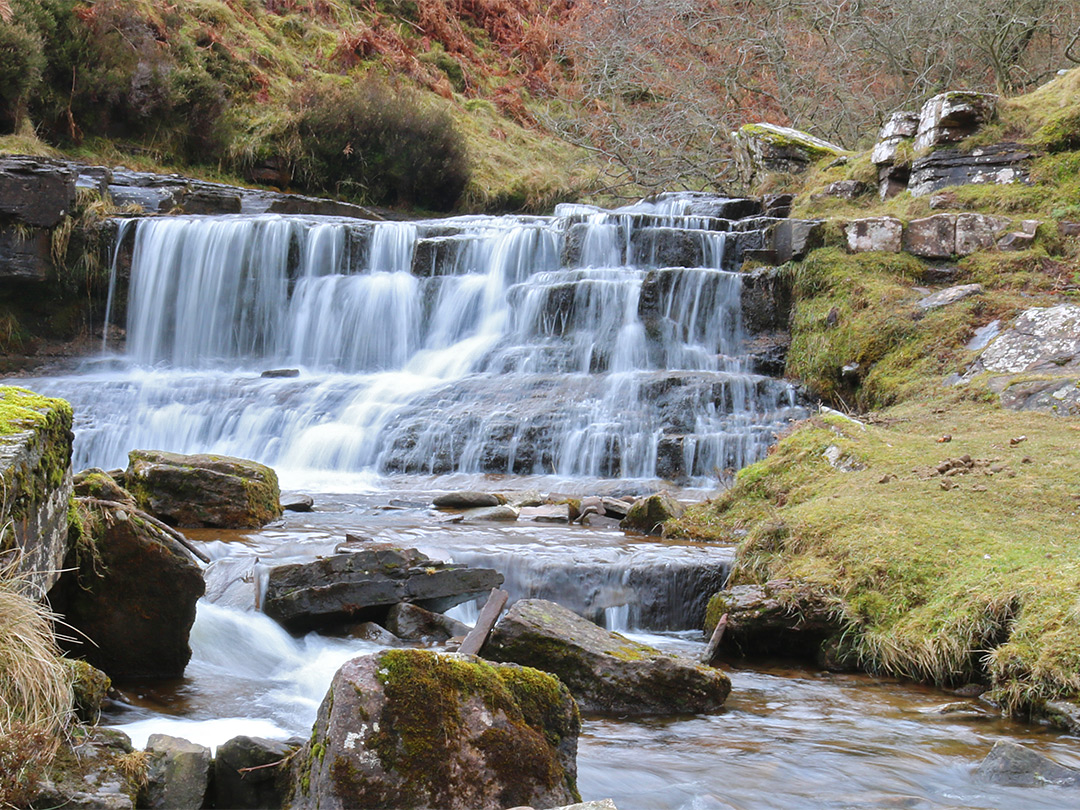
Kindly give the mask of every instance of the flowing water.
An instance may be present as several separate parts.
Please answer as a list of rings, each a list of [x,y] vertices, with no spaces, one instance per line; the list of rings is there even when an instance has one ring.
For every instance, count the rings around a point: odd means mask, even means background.
[[[724,583],[732,550],[628,535],[614,528],[552,525],[525,521],[499,526],[449,522],[428,506],[434,492],[463,488],[572,495],[640,493],[666,486],[687,498],[702,497],[727,473],[761,457],[783,426],[807,413],[789,384],[757,373],[746,348],[741,276],[731,270],[760,235],[761,219],[730,220],[740,203],[697,195],[671,195],[616,211],[564,205],[551,217],[467,217],[410,223],[368,223],[328,218],[268,216],[180,217],[132,221],[122,225],[108,307],[126,314],[126,346],[109,346],[76,374],[25,381],[32,389],[70,399],[76,407],[75,467],[121,467],[133,447],[237,455],[272,464],[287,488],[315,493],[318,509],[255,532],[191,532],[213,560],[192,637],[193,659],[180,683],[123,683],[130,704],[108,717],[140,743],[157,730],[216,745],[240,733],[305,738],[333,672],[347,658],[377,649],[370,642],[321,636],[291,637],[256,610],[270,565],[331,553],[347,532],[420,549],[433,557],[498,568],[513,598],[549,597],[607,626],[692,655],[700,650],[704,599]],[[622,810],[796,807],[1067,807],[1070,794],[1053,789],[1034,792],[980,786],[971,779],[972,766],[998,737],[1017,737],[1068,761],[1068,738],[996,718],[975,703],[957,714],[932,711],[952,698],[929,690],[861,677],[772,668],[732,671],[734,690],[724,714],[639,721],[589,719],[579,749],[580,788],[587,798],[614,797]],[[454,613],[468,621],[476,606],[460,606]]]

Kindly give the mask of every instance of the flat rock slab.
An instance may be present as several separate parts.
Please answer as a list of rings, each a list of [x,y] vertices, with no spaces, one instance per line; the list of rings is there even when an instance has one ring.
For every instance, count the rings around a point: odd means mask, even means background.
[[[975,775],[977,780],[1005,786],[1030,787],[1053,785],[1064,787],[1080,787],[1080,770],[1062,766],[1045,756],[1011,741],[999,740],[979,766]]]
[[[135,497],[140,507],[161,520],[181,527],[258,528],[281,516],[280,491],[277,476],[271,468],[253,461],[225,456],[203,454],[186,455],[156,451],[137,450],[129,452],[129,465],[125,473],[125,486]]]
[[[380,619],[388,606],[403,602],[411,602],[431,611],[440,612],[462,602],[478,598],[503,583],[503,575],[491,569],[473,568],[432,560],[416,550],[380,546],[324,558],[308,563],[284,565],[271,569],[263,608],[266,614],[290,629],[309,628],[334,624],[347,620]]]
[[[979,358],[978,370],[1013,374],[1031,371],[1047,370],[1051,371],[1080,366],[1080,305],[1063,304],[1053,307],[1028,309],[1017,318],[1011,327],[994,339]]]
[[[555,603],[543,600],[523,600],[516,603],[497,625],[481,654],[492,660],[517,663],[555,674],[568,686],[583,711],[637,716],[646,715],[716,712],[720,710],[730,691],[730,680],[721,671],[646,646],[599,627]]]
[[[494,493],[475,491],[456,491],[437,496],[433,499],[432,504],[438,508],[467,509],[493,507],[506,503],[506,498],[498,494]]]
[[[925,297],[918,302],[919,307],[925,310],[931,310],[952,304],[983,292],[983,285],[975,283],[955,286],[940,290]]]

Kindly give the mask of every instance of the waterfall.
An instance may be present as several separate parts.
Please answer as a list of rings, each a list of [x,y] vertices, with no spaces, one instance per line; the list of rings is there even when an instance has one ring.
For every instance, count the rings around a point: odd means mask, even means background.
[[[560,206],[553,216],[462,217],[406,223],[279,215],[156,218],[121,222],[120,236],[134,228],[127,310],[127,345],[119,368],[48,381],[39,387],[74,401],[79,414],[75,466],[119,466],[133,446],[249,456],[288,470],[411,473],[473,472],[694,480],[754,461],[763,454],[780,425],[802,413],[789,384],[752,373],[744,348],[740,274],[733,271],[733,221],[723,217],[733,201],[695,195],[668,195],[614,211],[576,205]],[[296,368],[299,376],[264,379],[262,370]]]

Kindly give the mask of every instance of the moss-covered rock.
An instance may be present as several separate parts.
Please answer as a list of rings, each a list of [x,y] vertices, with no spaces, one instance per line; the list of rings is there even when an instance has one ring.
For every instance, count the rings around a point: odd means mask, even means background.
[[[619,524],[623,528],[649,534],[659,534],[665,522],[673,518],[677,518],[683,514],[684,508],[676,499],[666,492],[661,492],[636,500],[631,506],[626,516]]]
[[[129,465],[125,474],[125,483],[141,508],[162,520],[181,527],[258,528],[281,516],[280,490],[276,474],[271,468],[253,461],[218,455],[185,455],[156,451],[135,450],[129,453]]]
[[[89,723],[96,723],[100,715],[102,705],[111,686],[111,679],[102,671],[82,660],[64,658],[63,661],[71,673],[75,712],[81,721]]]
[[[543,600],[523,600],[516,603],[498,624],[482,651],[483,656],[493,660],[517,663],[555,674],[568,686],[583,711],[627,715],[643,715],[715,712],[721,708],[730,690],[730,681],[722,672],[633,641],[599,627],[557,604]]]
[[[767,123],[755,123],[742,126],[734,135],[737,162],[743,179],[751,186],[769,174],[797,174],[803,172],[817,161],[827,157],[835,158],[846,153],[843,148],[799,130]]]
[[[490,810],[519,805],[549,807],[579,800],[576,785],[576,745],[581,723],[572,697],[556,678],[527,668],[492,665],[469,656],[447,656],[421,650],[393,650],[348,661],[338,672],[320,709],[310,740],[294,760],[293,808],[442,808],[446,810]]]

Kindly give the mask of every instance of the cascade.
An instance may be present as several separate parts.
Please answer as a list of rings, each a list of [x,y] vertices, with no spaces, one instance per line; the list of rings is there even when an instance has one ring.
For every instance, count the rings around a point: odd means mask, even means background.
[[[613,211],[578,205],[561,205],[552,216],[471,216],[406,223],[275,215],[158,218],[124,222],[120,237],[133,233],[124,354],[76,377],[42,381],[39,389],[71,399],[78,412],[75,466],[122,466],[131,447],[232,454],[259,459],[289,474],[321,471],[419,474],[486,473],[695,481],[759,459],[783,423],[803,413],[789,384],[753,373],[744,348],[738,242],[756,226],[736,200],[674,193]],[[266,379],[260,372],[277,368],[298,369],[298,376]]]

